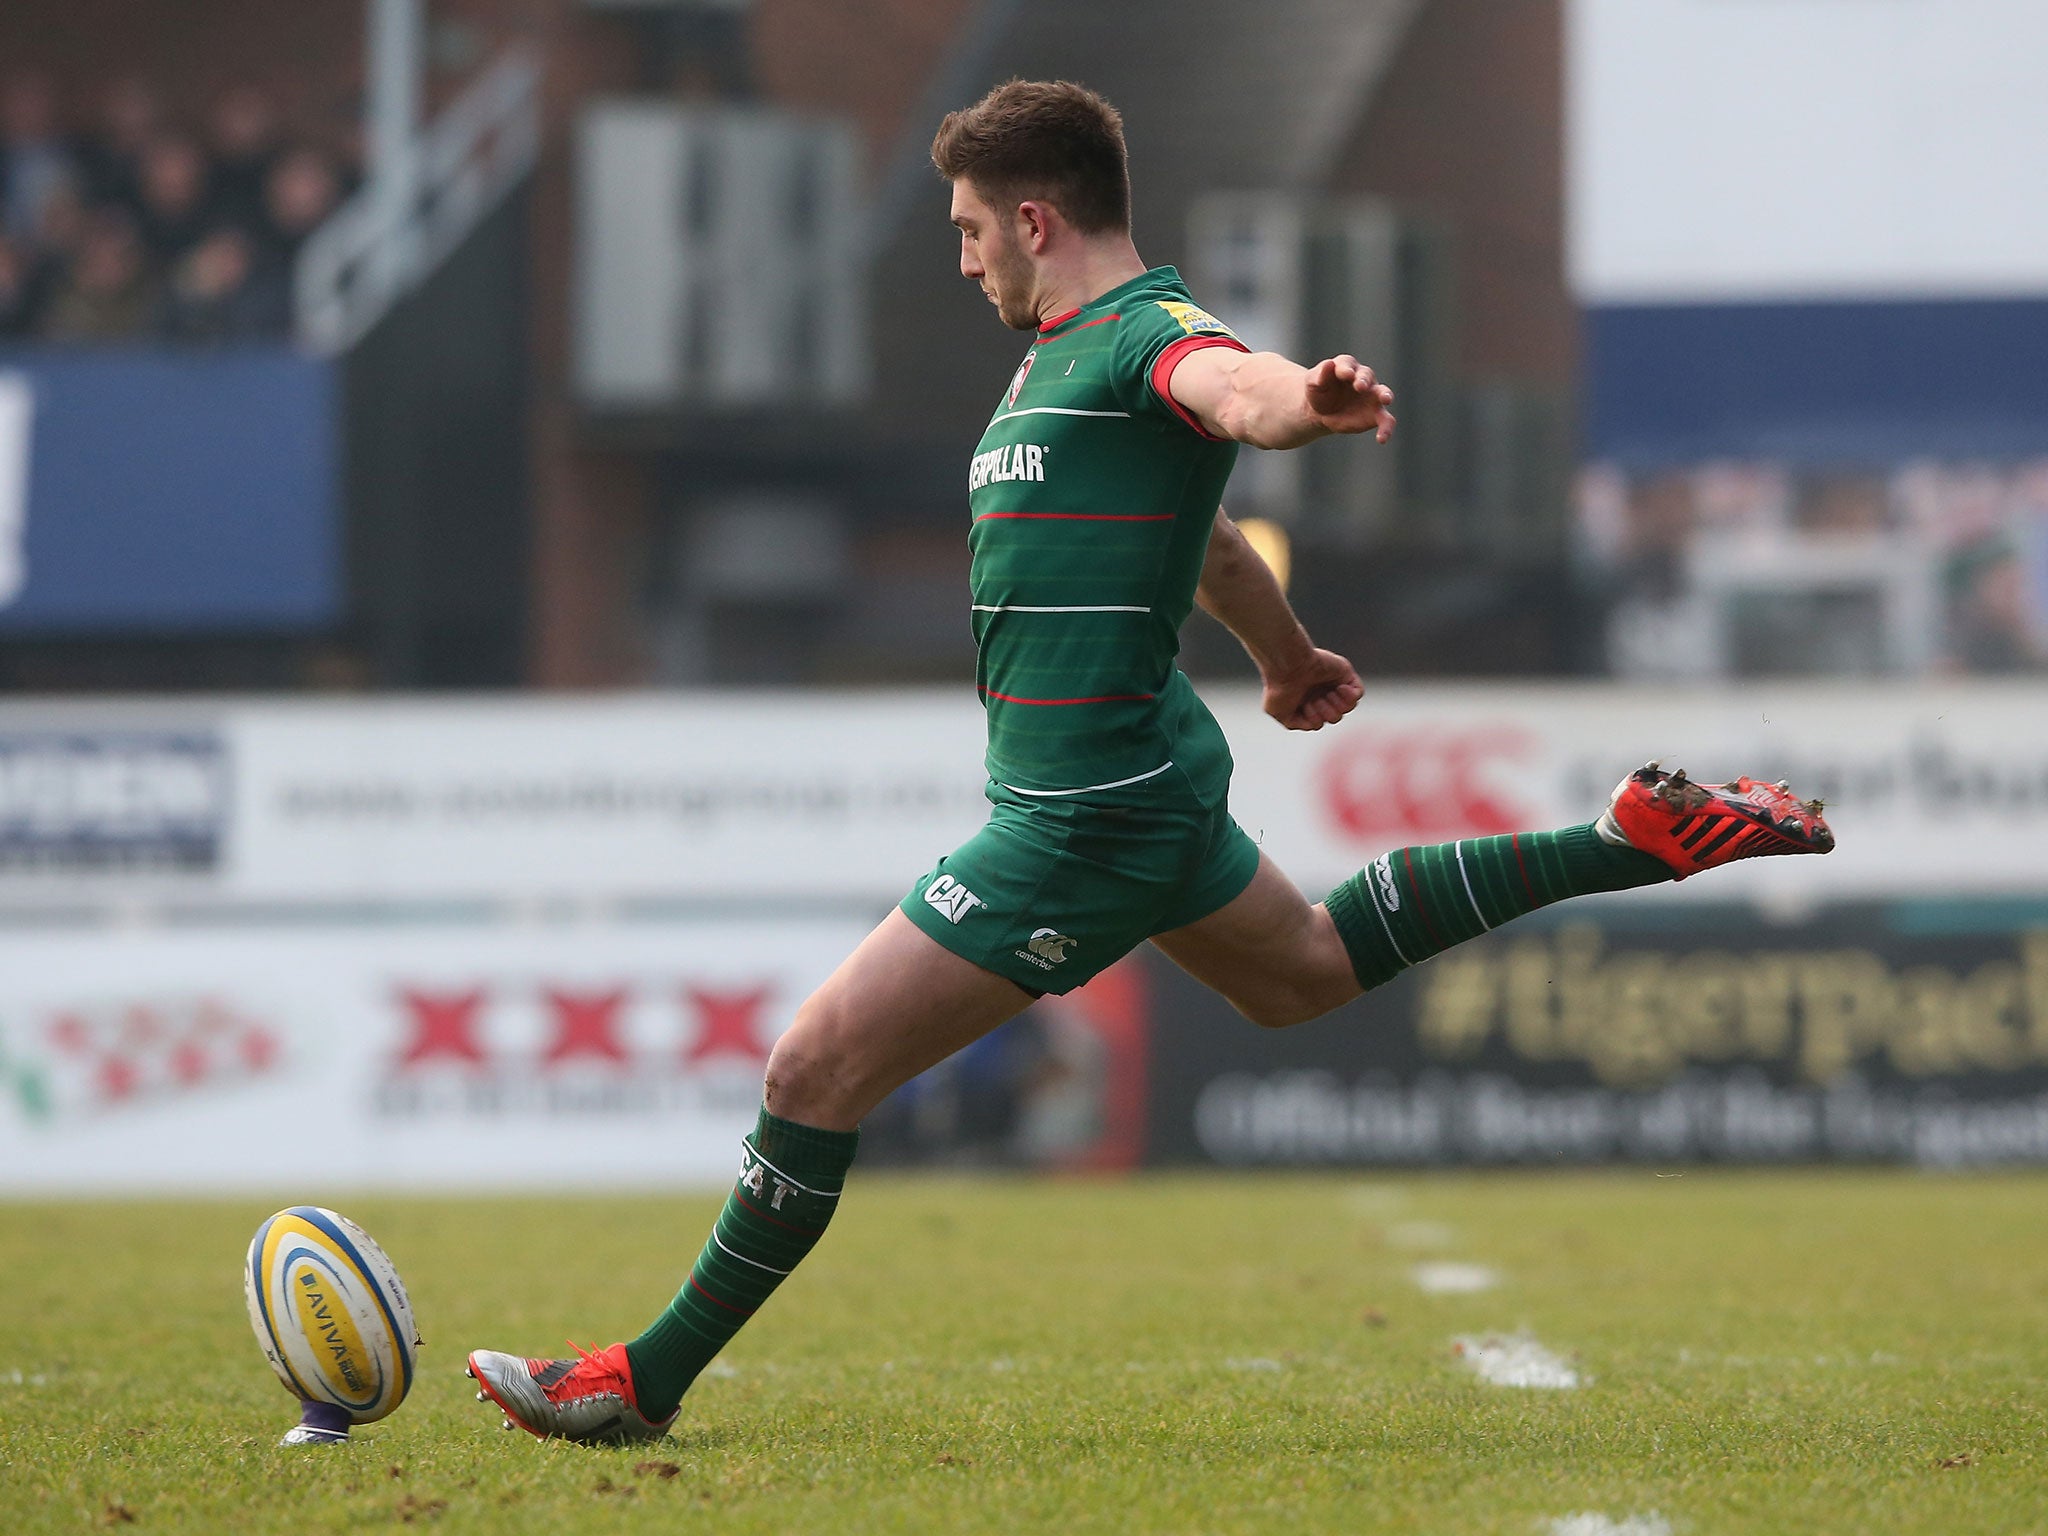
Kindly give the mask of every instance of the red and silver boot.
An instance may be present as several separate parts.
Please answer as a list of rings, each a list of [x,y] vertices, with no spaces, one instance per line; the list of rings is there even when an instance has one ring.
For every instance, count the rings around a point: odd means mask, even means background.
[[[1777,855],[1828,853],[1836,845],[1819,800],[1801,801],[1784,782],[1766,783],[1744,776],[1726,785],[1703,785],[1690,781],[1683,770],[1668,774],[1653,761],[1622,780],[1595,829],[1609,843],[1634,847],[1659,859],[1673,870],[1676,879],[1744,858]]]
[[[653,1422],[640,1413],[623,1342],[601,1350],[577,1349],[576,1359],[533,1359],[492,1351],[475,1351],[468,1356],[467,1374],[479,1383],[478,1401],[493,1401],[504,1413],[506,1430],[518,1426],[541,1438],[559,1438],[590,1445],[614,1445],[663,1439],[680,1410]]]

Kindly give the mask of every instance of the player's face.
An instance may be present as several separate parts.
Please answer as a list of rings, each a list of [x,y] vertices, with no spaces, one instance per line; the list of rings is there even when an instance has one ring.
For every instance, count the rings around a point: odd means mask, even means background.
[[[1036,278],[1027,253],[1017,244],[1013,225],[978,195],[964,178],[952,183],[952,223],[961,231],[961,275],[976,283],[996,307],[1002,323],[1019,330],[1035,330],[1041,321],[1036,306]]]

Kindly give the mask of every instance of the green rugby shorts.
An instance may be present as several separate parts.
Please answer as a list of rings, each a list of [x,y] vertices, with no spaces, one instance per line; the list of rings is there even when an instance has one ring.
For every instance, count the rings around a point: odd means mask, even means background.
[[[905,915],[946,949],[1033,992],[1061,994],[1079,987],[1152,936],[1208,917],[1244,891],[1256,871],[1260,851],[1221,805],[1088,805],[1065,799],[1028,797],[991,783],[992,815],[984,828],[917,882],[900,906]]]

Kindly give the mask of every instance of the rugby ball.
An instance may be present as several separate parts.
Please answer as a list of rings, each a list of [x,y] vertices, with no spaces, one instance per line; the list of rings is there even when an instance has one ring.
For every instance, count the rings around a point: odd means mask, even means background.
[[[381,1248],[357,1225],[328,1208],[301,1206],[279,1211],[261,1224],[251,1242],[244,1274],[245,1294],[252,1327],[267,1360],[287,1390],[307,1405],[307,1422],[338,1419],[339,1437],[345,1437],[346,1425],[371,1423],[395,1411],[410,1390],[419,1342],[410,1304],[396,1270]]]

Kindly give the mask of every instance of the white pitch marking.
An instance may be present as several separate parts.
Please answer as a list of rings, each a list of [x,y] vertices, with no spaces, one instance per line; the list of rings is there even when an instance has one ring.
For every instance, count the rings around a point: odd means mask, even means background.
[[[1673,1526],[1667,1519],[1655,1513],[1628,1516],[1618,1521],[1599,1513],[1583,1512],[1557,1518],[1547,1526],[1547,1536],[1672,1536]]]
[[[1500,1283],[1497,1272],[1482,1265],[1451,1261],[1436,1261],[1416,1264],[1411,1271],[1411,1277],[1418,1288],[1429,1294],[1474,1294],[1495,1288]]]
[[[1274,1359],[1263,1357],[1229,1358],[1224,1361],[1225,1369],[1254,1372],[1280,1372],[1284,1370],[1282,1363]]]
[[[1520,1388],[1555,1390],[1574,1389],[1581,1384],[1577,1370],[1526,1333],[1506,1336],[1460,1337],[1453,1342],[1464,1364],[1472,1368],[1482,1380],[1495,1385]]]

